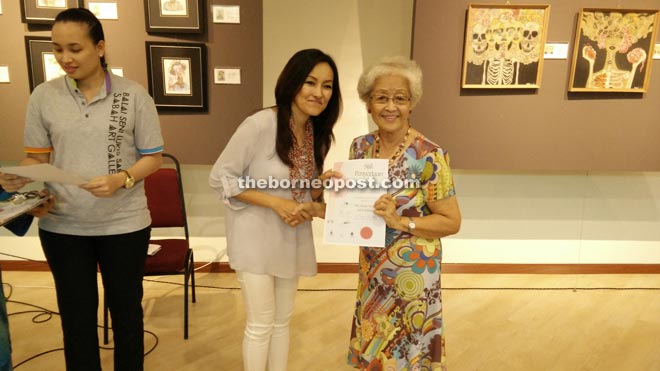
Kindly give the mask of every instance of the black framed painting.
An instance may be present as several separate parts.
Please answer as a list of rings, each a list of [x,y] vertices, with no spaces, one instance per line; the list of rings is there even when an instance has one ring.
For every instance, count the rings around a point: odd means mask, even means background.
[[[57,14],[64,10],[71,8],[83,7],[84,0],[21,0],[21,15],[23,23],[34,24],[52,24],[54,21]]]
[[[157,42],[146,42],[148,80],[149,84],[149,91],[155,102],[156,106],[159,111],[167,110],[200,111],[204,112],[208,110],[207,102],[206,45],[202,43],[179,43]]]
[[[25,40],[29,81],[30,91],[34,90],[35,87],[44,82],[65,75],[65,73],[57,62],[54,54],[51,39],[47,37],[25,36]]]
[[[145,17],[146,29],[148,33],[204,33],[205,29],[205,8],[202,0],[144,0]]]

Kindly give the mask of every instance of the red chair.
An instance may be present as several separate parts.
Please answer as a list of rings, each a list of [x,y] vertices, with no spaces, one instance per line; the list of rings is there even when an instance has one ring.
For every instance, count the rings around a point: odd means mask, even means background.
[[[145,276],[184,275],[184,339],[188,339],[188,307],[189,285],[192,291],[192,302],[196,303],[193,250],[190,248],[189,235],[179,161],[172,155],[163,153],[163,158],[172,160],[174,168],[165,167],[161,168],[144,179],[144,186],[152,221],[151,226],[152,232],[159,228],[167,228],[178,227],[183,228],[183,236],[179,238],[153,239],[149,243],[160,245],[160,249],[156,254],[147,256],[145,267]],[[104,304],[104,344],[108,344],[108,307]]]

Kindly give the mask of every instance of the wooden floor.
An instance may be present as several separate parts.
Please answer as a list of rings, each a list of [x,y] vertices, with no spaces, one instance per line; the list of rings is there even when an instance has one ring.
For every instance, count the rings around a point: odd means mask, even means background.
[[[608,370],[635,371],[660,370],[660,290],[643,290],[637,288],[660,288],[660,275],[567,275],[447,274],[443,277],[443,295],[449,371],[474,370]],[[190,339],[184,342],[182,330],[182,287],[162,283],[145,282],[145,327],[159,338],[146,333],[145,344],[147,349],[157,346],[145,359],[145,370],[242,370],[241,343],[244,320],[241,295],[234,275],[229,273],[199,273],[197,277],[197,303],[190,307]],[[330,371],[353,370],[344,363],[354,303],[356,276],[352,274],[321,274],[316,277],[302,279],[293,320],[289,371]],[[33,309],[13,301],[22,301],[57,311],[52,280],[49,272],[5,272],[2,279],[13,287],[8,308],[15,365],[37,354],[62,346],[58,316],[44,323],[45,315],[32,320],[36,313],[19,313]],[[63,351],[56,351],[24,363],[16,370],[63,370]],[[104,369],[112,371],[112,351],[104,350],[102,354]],[[170,277],[154,277],[158,280],[177,280]],[[5,294],[9,294],[9,287],[5,285]]]

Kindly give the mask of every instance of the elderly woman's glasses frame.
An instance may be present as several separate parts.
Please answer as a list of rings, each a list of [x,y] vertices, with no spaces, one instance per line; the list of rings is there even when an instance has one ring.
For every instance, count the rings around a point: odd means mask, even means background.
[[[373,104],[385,105],[391,100],[395,105],[399,106],[403,106],[408,104],[411,100],[411,98],[403,95],[388,96],[386,95],[374,95],[369,97]]]

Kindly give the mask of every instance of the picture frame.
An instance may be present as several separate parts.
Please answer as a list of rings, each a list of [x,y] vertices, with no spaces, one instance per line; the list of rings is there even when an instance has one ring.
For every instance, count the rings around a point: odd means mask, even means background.
[[[582,8],[578,16],[568,90],[572,92],[607,92],[644,93],[648,90],[658,19],[658,10],[589,8]]]
[[[461,83],[461,88],[496,89],[538,89],[541,84],[543,54],[547,33],[551,5],[520,5],[470,4],[467,11]]]
[[[144,0],[145,18],[146,29],[148,33],[185,33],[200,34],[205,32],[205,6],[201,5],[206,2],[202,0]]]
[[[214,67],[214,84],[237,84],[235,85],[241,84],[241,72],[240,68],[218,67]]]
[[[35,87],[44,82],[64,75],[65,73],[58,64],[53,53],[51,40],[49,37],[31,36],[25,36],[26,51],[30,92],[33,91]]]
[[[84,0],[20,0],[22,22],[29,24],[50,24],[54,23],[55,17],[63,10],[71,8],[83,7]]]
[[[240,5],[211,5],[211,11],[212,15],[213,23],[221,23],[240,24]]]
[[[100,20],[118,20],[118,10],[116,2],[110,2],[106,1],[88,1],[87,6],[90,11]]]
[[[204,112],[208,111],[207,80],[206,74],[207,58],[206,45],[202,43],[180,43],[158,42],[146,42],[147,66],[149,90],[159,111],[173,110],[178,111],[197,111]]]

